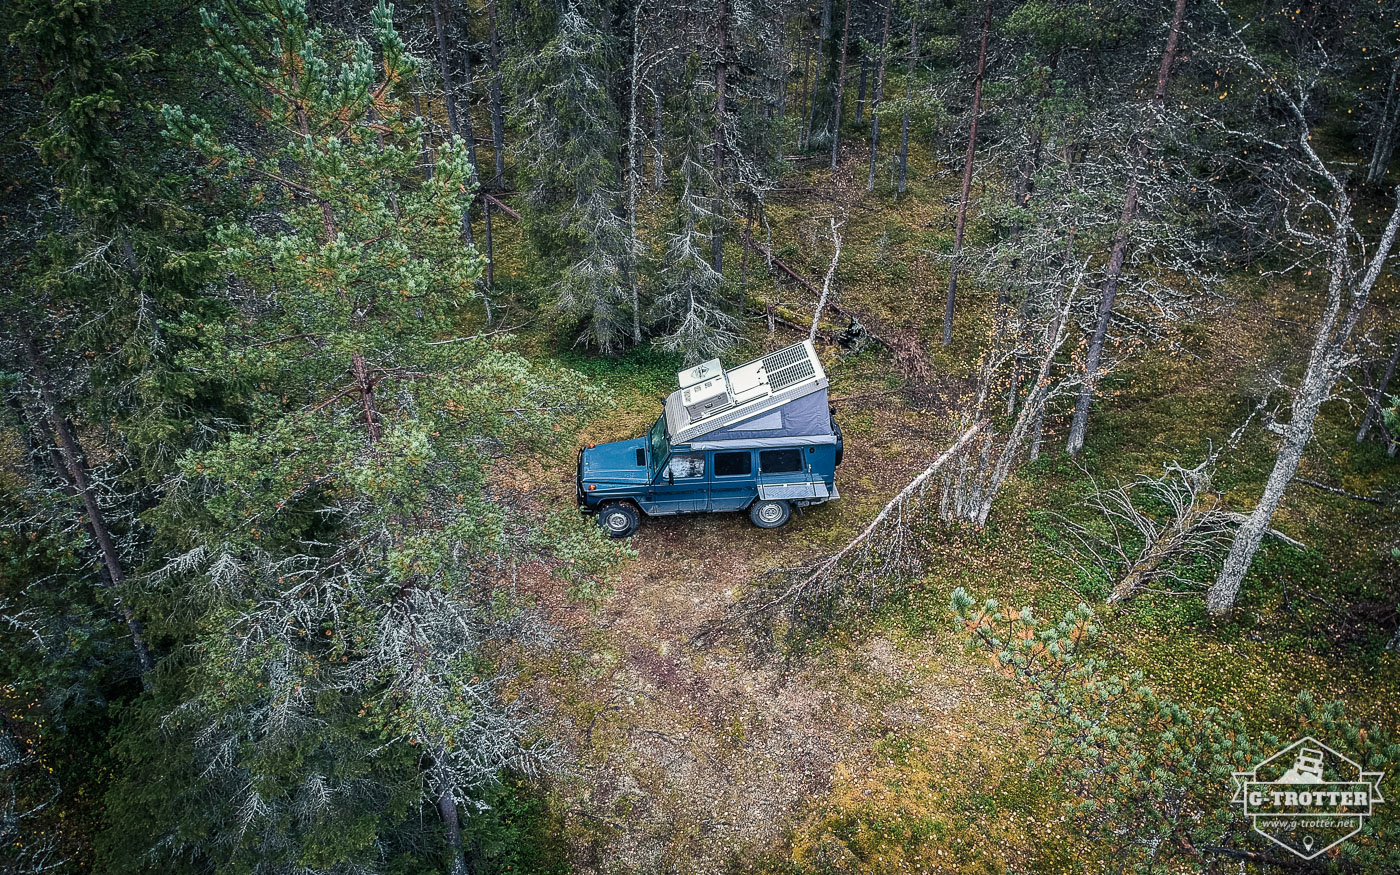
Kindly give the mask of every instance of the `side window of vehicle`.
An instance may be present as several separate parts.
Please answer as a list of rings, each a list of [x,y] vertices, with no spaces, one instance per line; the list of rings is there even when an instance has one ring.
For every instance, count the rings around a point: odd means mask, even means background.
[[[792,448],[793,449],[764,450],[759,453],[761,473],[770,474],[790,473],[802,471],[804,467],[800,449]]]
[[[716,453],[714,457],[714,475],[719,476],[732,476],[747,475],[752,472],[752,454],[749,450],[741,452],[728,452]]]
[[[686,478],[699,478],[704,476],[705,470],[705,458],[703,454],[692,454],[690,455],[674,455],[670,458],[669,470],[676,480]]]

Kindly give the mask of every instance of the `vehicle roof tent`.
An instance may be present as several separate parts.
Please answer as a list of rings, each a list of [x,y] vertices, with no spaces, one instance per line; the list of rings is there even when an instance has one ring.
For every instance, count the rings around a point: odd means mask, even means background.
[[[811,341],[804,341],[725,371],[718,358],[678,373],[679,389],[669,395],[664,406],[670,443],[698,450],[786,446],[796,443],[834,443],[828,404],[828,380]]]

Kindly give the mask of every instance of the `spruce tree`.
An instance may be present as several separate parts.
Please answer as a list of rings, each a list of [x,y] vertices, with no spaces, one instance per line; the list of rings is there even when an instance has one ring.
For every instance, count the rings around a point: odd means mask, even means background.
[[[515,144],[531,210],[529,225],[535,248],[544,261],[559,271],[552,289],[559,311],[575,323],[579,343],[613,355],[629,345],[633,320],[631,278],[636,265],[623,203],[620,157],[622,115],[608,87],[614,70],[621,62],[617,38],[602,26],[609,13],[591,0],[568,0],[560,6],[540,9],[546,39],[538,49],[521,53],[509,67],[514,89],[513,116],[523,135]]]

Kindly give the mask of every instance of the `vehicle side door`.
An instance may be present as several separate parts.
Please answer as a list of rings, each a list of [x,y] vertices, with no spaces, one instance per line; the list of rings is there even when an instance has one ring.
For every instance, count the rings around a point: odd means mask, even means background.
[[[757,474],[754,462],[754,449],[714,451],[710,455],[710,484],[709,511],[736,511],[745,509],[757,495]]]
[[[652,506],[647,509],[650,514],[661,515],[701,511],[706,509],[708,502],[708,492],[706,476],[707,462],[706,453],[672,453],[652,485]]]

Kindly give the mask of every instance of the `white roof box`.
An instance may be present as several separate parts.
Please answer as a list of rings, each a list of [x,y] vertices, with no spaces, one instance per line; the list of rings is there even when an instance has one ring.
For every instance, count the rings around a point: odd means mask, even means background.
[[[723,374],[723,370],[720,359],[715,358],[685,370],[678,372],[677,377],[679,388],[683,390]]]
[[[718,364],[717,360],[677,374],[682,387],[668,397],[665,409],[670,442],[680,444],[731,425],[745,421],[795,400],[826,389],[828,381],[811,341],[804,341],[727,370],[709,370]],[[686,385],[686,381],[695,377],[699,368],[705,368],[709,376],[701,382]]]
[[[732,404],[725,375],[721,372],[715,377],[679,390],[681,394],[682,402],[691,418],[695,420],[701,419],[729,406]]]

